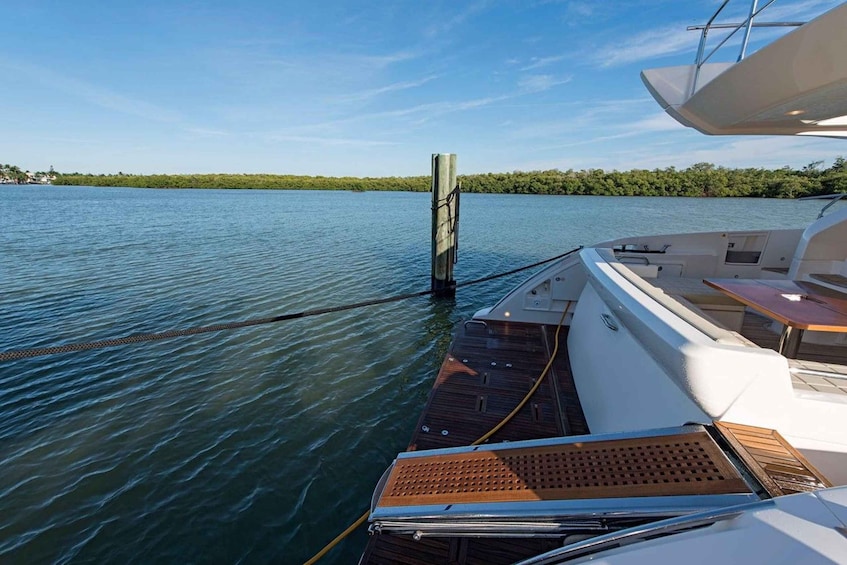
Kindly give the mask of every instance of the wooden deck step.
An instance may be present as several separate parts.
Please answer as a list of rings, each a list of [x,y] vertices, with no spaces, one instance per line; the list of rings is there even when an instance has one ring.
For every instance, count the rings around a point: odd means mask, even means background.
[[[775,496],[812,491],[833,486],[799,451],[793,447],[775,430],[725,422],[715,422],[716,427],[751,471],[762,484],[771,496]]]
[[[659,519],[761,500],[763,492],[754,482],[748,482],[704,426],[688,426],[594,436],[565,437],[399,454],[378,486],[369,518],[372,532],[382,535],[448,536],[560,537],[569,533],[599,532],[629,527]]]
[[[379,502],[383,507],[491,502],[501,502],[721,494],[749,492],[749,488],[706,431],[702,430],[647,437],[631,437],[598,441],[590,437],[577,440],[560,439],[547,446],[512,447],[508,444],[495,448],[479,448],[434,455],[423,452],[398,456]]]

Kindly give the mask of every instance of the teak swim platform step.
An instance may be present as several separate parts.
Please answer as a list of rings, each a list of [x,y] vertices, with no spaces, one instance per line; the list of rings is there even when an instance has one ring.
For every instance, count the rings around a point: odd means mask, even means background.
[[[808,492],[833,486],[800,452],[793,447],[775,430],[726,422],[715,422],[715,426],[741,459],[750,471],[764,487],[770,496],[779,496],[803,492]]]
[[[760,484],[744,476],[703,426],[688,426],[642,432],[569,437],[400,454],[375,492],[370,518],[374,532],[391,531],[416,535],[526,535],[530,537],[589,531],[604,531],[656,519],[760,500],[763,493]]]

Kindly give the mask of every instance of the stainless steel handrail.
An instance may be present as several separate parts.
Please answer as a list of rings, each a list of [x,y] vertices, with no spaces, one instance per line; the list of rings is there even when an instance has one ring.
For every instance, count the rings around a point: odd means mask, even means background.
[[[741,61],[745,58],[752,27],[797,27],[802,25],[806,22],[777,22],[755,23],[755,18],[777,0],[769,0],[762,6],[758,7],[758,0],[752,0],[748,17],[740,23],[734,24],[714,24],[715,20],[731,0],[724,0],[716,11],[704,26],[689,26],[687,30],[701,30],[701,36],[695,61],[695,71],[689,96],[693,96],[696,91],[702,66],[736,34],[741,29],[745,29],[737,62]],[[732,29],[707,55],[704,55],[708,33],[712,29]]]
[[[820,211],[816,219],[821,219],[827,210],[839,201],[843,200],[847,200],[847,192],[842,193],[835,193],[824,195],[820,195],[798,198],[798,201],[807,200],[820,200],[824,199],[831,200],[831,202],[827,203]]]
[[[730,520],[737,518],[748,508],[755,508],[754,504],[707,511],[690,515],[677,517],[600,536],[552,550],[520,562],[515,565],[537,565],[559,563],[572,559],[594,554],[620,545],[643,541],[662,535],[669,535],[699,527],[709,526],[718,522]],[[771,500],[755,503],[762,507],[771,507],[775,504]]]
[[[847,193],[842,193],[834,197],[831,202],[825,205],[821,210],[818,216],[818,219],[822,218],[827,210],[831,207],[837,202],[847,197]]]

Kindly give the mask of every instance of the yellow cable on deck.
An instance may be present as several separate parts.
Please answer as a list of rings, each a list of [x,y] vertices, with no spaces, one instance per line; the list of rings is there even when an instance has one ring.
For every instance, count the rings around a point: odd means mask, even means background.
[[[478,445],[486,441],[498,431],[507,423],[522,409],[537,390],[549,371],[557,355],[559,347],[559,337],[560,331],[563,326],[566,315],[572,302],[568,301],[557,326],[554,342],[554,348],[547,363],[537,381],[515,408],[488,432],[470,445]],[[310,559],[303,564],[306,565],[313,565],[316,563],[346,537],[367,520],[370,512],[368,510],[346,529]]]
[[[570,306],[571,302],[569,300],[558,323],[554,341],[554,348],[546,365],[536,382],[527,394],[521,401],[504,419],[488,432],[480,438],[473,442],[471,445],[478,445],[484,442],[490,438],[515,416],[525,405],[534,394],[551,368],[558,352],[559,344],[559,334]]]

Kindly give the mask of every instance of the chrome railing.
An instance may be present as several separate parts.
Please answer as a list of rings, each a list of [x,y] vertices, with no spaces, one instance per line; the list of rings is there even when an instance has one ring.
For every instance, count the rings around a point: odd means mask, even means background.
[[[519,562],[515,565],[549,565],[595,554],[610,549],[618,547],[690,530],[701,527],[707,527],[719,522],[733,520],[742,515],[747,508],[767,508],[775,506],[772,499],[749,505],[732,507],[672,518],[603,535],[564,546]]]
[[[741,61],[745,58],[750,38],[752,27],[799,27],[806,22],[756,22],[755,19],[777,0],[768,0],[763,6],[759,7],[758,0],[752,0],[749,14],[745,20],[739,23],[714,24],[716,19],[731,0],[724,0],[717,10],[705,25],[690,26],[686,29],[690,31],[701,30],[701,35],[695,62],[696,69],[689,96],[693,95],[696,91],[699,77],[702,66],[738,32],[743,29],[744,33],[737,62]],[[705,55],[706,43],[709,31],[715,29],[727,29],[731,30],[709,53]]]

